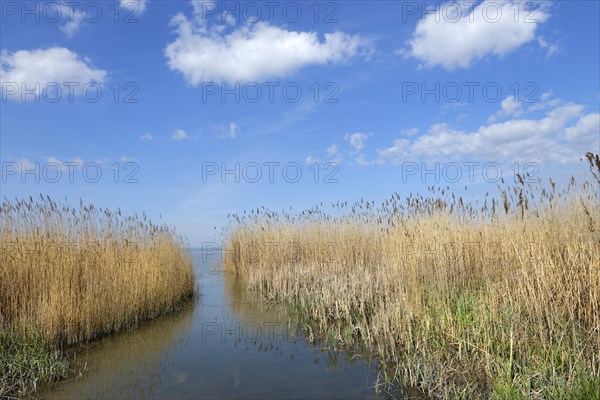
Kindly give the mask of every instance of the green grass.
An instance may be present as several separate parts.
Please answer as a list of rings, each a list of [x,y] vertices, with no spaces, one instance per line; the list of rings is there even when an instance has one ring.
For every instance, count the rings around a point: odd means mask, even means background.
[[[28,397],[34,394],[40,385],[66,377],[68,373],[68,362],[61,349],[55,345],[49,344],[38,335],[24,333],[11,328],[0,331],[0,398],[17,398]]]
[[[569,390],[567,390],[557,387],[551,389],[548,398],[555,400],[595,400],[600,399],[600,378],[584,378],[580,381]],[[522,394],[517,386],[503,382],[495,382],[491,399],[506,400],[519,400],[528,398]]]

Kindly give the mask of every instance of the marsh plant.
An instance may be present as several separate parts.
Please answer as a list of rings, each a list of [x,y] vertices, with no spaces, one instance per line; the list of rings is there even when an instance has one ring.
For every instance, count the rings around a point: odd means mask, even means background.
[[[135,327],[140,321],[154,317],[177,308],[195,292],[195,281],[191,257],[187,250],[187,244],[168,227],[151,223],[145,215],[124,215],[120,210],[112,211],[83,204],[76,208],[40,195],[39,199],[15,200],[4,199],[0,207],[0,321],[0,356],[2,376],[0,383],[0,395],[23,395],[34,390],[40,381],[65,376],[63,361],[53,355],[65,346],[80,343],[108,333]],[[46,349],[48,367],[34,365],[36,358],[22,349]]]
[[[600,398],[600,157],[586,153],[592,177],[578,184],[574,179],[562,190],[550,179],[548,184],[527,182],[527,177],[517,175],[514,185],[498,185],[498,194],[471,203],[446,188],[430,187],[428,196],[395,194],[380,204],[366,201],[335,203],[327,213],[321,205],[295,215],[260,208],[231,216],[224,268],[243,276],[250,290],[260,291],[268,300],[291,304],[307,319],[310,330],[322,338],[333,339],[337,347],[363,345],[379,356],[382,391],[388,384],[421,389],[431,397],[488,398]]]

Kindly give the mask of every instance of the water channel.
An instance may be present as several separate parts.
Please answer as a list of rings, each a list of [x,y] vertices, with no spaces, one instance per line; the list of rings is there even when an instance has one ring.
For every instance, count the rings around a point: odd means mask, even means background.
[[[284,307],[279,305],[269,305],[257,294],[247,291],[244,284],[233,275],[223,272],[220,268],[218,255],[209,256],[200,252],[193,252],[201,296],[179,312],[144,323],[138,329],[111,335],[94,342],[76,356],[76,365],[85,366],[84,374],[50,386],[42,393],[42,397],[50,399],[147,398],[241,399],[268,398],[336,398],[351,399],[376,397],[375,382],[378,374],[373,364],[362,357],[308,343],[297,324],[290,323]]]

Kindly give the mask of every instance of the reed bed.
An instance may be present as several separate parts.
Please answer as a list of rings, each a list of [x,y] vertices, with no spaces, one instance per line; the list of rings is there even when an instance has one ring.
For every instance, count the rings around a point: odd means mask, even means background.
[[[469,203],[446,188],[430,187],[428,196],[394,196],[380,204],[364,201],[332,204],[333,211],[324,212],[322,205],[295,215],[258,209],[231,216],[224,268],[243,276],[251,290],[261,291],[268,300],[291,304],[308,322],[309,329],[321,338],[333,339],[337,346],[366,346],[380,358],[382,391],[393,384],[421,389],[433,398],[600,398],[600,157],[587,153],[593,178],[578,185],[573,179],[562,191],[550,180],[549,186],[528,183],[518,174],[515,185],[500,185],[498,198],[487,195],[482,202]]]
[[[141,321],[175,309],[195,292],[195,281],[191,257],[183,240],[167,227],[153,224],[145,215],[127,215],[81,203],[78,209],[40,195],[39,199],[17,200],[3,200],[0,211],[0,332],[13,332],[25,338],[36,338],[52,349],[93,339],[104,334],[134,327]],[[22,374],[14,359],[8,358],[1,367],[3,376]],[[13,386],[6,384],[0,387],[0,397],[4,392],[21,394],[29,388],[13,379]]]

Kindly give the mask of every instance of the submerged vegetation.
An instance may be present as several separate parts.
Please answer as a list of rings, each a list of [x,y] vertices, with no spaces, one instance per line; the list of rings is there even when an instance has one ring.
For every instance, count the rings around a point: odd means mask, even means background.
[[[312,332],[341,346],[363,345],[373,350],[381,360],[381,382],[420,388],[432,397],[489,398],[599,398],[600,386],[600,157],[587,153],[593,178],[578,185],[573,178],[567,188],[559,190],[551,179],[547,189],[517,174],[515,184],[499,186],[499,198],[487,196],[480,202],[469,203],[446,188],[430,187],[430,195],[401,197],[398,193],[379,205],[365,201],[333,204],[335,211],[327,214],[319,206],[296,215],[260,209],[231,216],[224,268],[243,276],[251,289],[262,292],[269,300],[290,303],[308,320]]]
[[[55,202],[48,197],[40,196],[39,200],[3,200],[0,209],[0,370],[0,396],[28,395],[44,381],[63,377],[68,371],[61,352],[64,346],[80,343],[105,334],[135,327],[139,322],[176,309],[195,292],[195,281],[191,257],[183,240],[167,227],[153,224],[144,216],[129,216],[81,203],[79,209]]]

